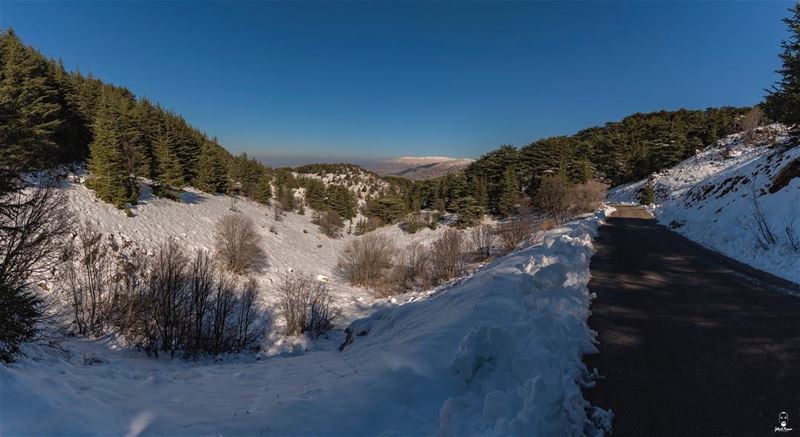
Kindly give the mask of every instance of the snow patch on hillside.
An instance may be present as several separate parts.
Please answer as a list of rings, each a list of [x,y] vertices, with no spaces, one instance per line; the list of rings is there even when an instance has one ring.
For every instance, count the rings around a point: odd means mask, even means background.
[[[640,189],[649,181],[654,188],[657,204],[654,209],[658,221],[687,237],[725,255],[777,276],[800,284],[800,255],[792,246],[788,233],[800,236],[800,176],[791,179],[777,191],[773,186],[781,171],[800,160],[800,146],[789,143],[782,126],[773,125],[765,128],[780,133],[775,141],[752,146],[743,144],[738,134],[732,136],[667,170],[654,174],[648,179],[614,188],[609,194],[611,201],[636,203]],[[760,209],[764,211],[766,224],[775,237],[776,242],[765,248],[757,242],[754,218],[754,193]]]
[[[546,233],[542,242],[499,258],[469,277],[435,294],[401,306],[391,304],[350,326],[350,343],[340,352],[335,344],[323,342],[304,354],[227,360],[221,364],[147,359],[135,351],[115,347],[113,341],[68,340],[61,349],[39,344],[27,346],[26,356],[10,366],[0,367],[0,434],[7,435],[363,435],[602,435],[601,425],[608,425],[610,414],[592,407],[582,396],[581,387],[592,383],[581,356],[597,351],[593,332],[586,325],[591,297],[587,289],[593,235],[609,209]],[[136,208],[137,217],[130,219],[92,204],[81,212],[86,218],[108,213],[102,224],[108,232],[132,232],[155,241],[169,230],[180,230],[180,220],[190,220],[207,230],[213,215],[225,213],[226,201],[194,193],[203,199],[187,205],[179,220],[159,216],[159,200],[152,199]],[[324,270],[323,254],[315,254],[307,262]],[[197,247],[210,243],[201,230],[196,241],[185,237]],[[240,203],[239,207],[247,211],[256,206]],[[145,222],[135,226],[125,221],[138,219]],[[153,226],[156,220],[170,220],[159,227]],[[284,250],[275,242],[272,253]],[[76,196],[82,193],[81,187],[73,187]]]
[[[254,221],[263,239],[267,258],[266,266],[251,274],[261,285],[262,306],[275,307],[278,297],[274,291],[284,275],[289,272],[300,272],[328,280],[334,293],[334,305],[342,311],[341,322],[345,324],[356,317],[362,317],[370,312],[373,306],[386,300],[376,298],[369,290],[350,286],[337,267],[338,258],[344,247],[356,236],[345,234],[343,238],[332,239],[324,235],[316,224],[311,223],[312,215],[310,208],[305,215],[288,213],[276,222],[273,209],[250,201],[219,194],[215,195],[205,193],[186,187],[179,202],[154,196],[149,186],[142,184],[138,204],[129,208],[135,217],[127,217],[124,212],[98,199],[93,191],[80,184],[79,178],[66,184],[65,188],[70,204],[78,222],[91,224],[121,247],[131,246],[151,255],[155,247],[173,238],[189,253],[199,250],[214,251],[214,227],[223,216],[232,213],[246,215]],[[401,249],[414,242],[429,243],[439,238],[447,227],[441,227],[436,230],[425,228],[414,234],[408,234],[396,225],[374,231],[386,235]]]

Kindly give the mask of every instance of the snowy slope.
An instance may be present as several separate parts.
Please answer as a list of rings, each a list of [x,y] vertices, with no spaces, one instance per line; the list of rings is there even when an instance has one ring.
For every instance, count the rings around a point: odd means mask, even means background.
[[[204,250],[213,251],[214,243],[213,238],[216,222],[231,211],[232,204],[239,213],[252,218],[264,240],[268,264],[253,276],[260,282],[262,290],[274,290],[274,286],[286,272],[295,271],[328,278],[334,291],[335,303],[343,312],[343,322],[362,315],[377,301],[369,290],[349,286],[336,267],[339,255],[354,236],[345,234],[343,238],[333,239],[325,236],[313,222],[310,209],[305,215],[289,213],[277,222],[272,209],[244,199],[237,199],[234,206],[232,197],[221,195],[211,195],[186,187],[180,203],[153,196],[149,186],[142,184],[138,205],[130,207],[135,217],[127,217],[124,212],[98,199],[95,193],[76,181],[66,185],[70,206],[79,222],[89,222],[122,246],[133,244],[146,253],[169,238],[176,239],[187,251]],[[388,235],[400,249],[413,242],[429,242],[438,238],[446,230],[443,226],[436,230],[425,228],[414,234],[407,234],[397,226],[388,226],[375,231]],[[268,293],[262,293],[264,304],[270,307],[278,296]]]
[[[654,211],[659,222],[672,228],[689,238],[728,256],[780,277],[800,283],[800,254],[792,247],[788,233],[800,236],[800,177],[785,179],[795,165],[800,169],[800,146],[789,142],[782,127],[775,125],[763,129],[778,132],[777,139],[748,147],[740,141],[740,135],[734,135],[668,170],[652,175],[649,180],[655,189],[657,204]],[[763,211],[767,225],[777,241],[765,248],[757,242],[754,218],[754,192],[759,208]],[[609,194],[610,200],[620,202],[636,202],[640,191],[646,180],[614,188]]]
[[[599,433],[594,421],[608,420],[609,416],[593,408],[582,398],[580,384],[591,383],[581,355],[596,351],[593,336],[586,323],[591,298],[587,289],[593,235],[604,214],[599,214],[545,233],[543,242],[498,259],[471,276],[431,296],[403,305],[386,304],[371,316],[351,324],[352,340],[340,353],[336,343],[324,341],[305,353],[260,359],[244,355],[221,363],[149,360],[134,351],[116,348],[113,341],[67,340],[67,351],[39,344],[26,347],[27,356],[11,366],[0,367],[0,435],[350,435],[582,435]],[[205,196],[202,201],[184,207],[191,213],[183,218],[206,227],[209,216],[223,212],[226,205]],[[104,217],[104,225],[114,232],[131,232],[152,239],[179,225],[174,220],[149,233],[147,224],[117,228],[127,217]],[[137,207],[138,219],[159,216],[157,200]],[[82,214],[90,217],[116,213],[91,204]],[[308,259],[321,269],[326,250]],[[207,244],[206,235],[199,235],[195,245]]]

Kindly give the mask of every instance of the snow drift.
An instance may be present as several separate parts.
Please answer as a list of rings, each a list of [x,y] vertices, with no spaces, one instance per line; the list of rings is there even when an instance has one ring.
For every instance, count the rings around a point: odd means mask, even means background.
[[[610,417],[584,400],[580,388],[591,381],[581,356],[596,351],[593,334],[586,324],[591,297],[587,289],[593,236],[606,211],[546,233],[541,243],[499,258],[473,275],[428,298],[403,305],[387,305],[369,317],[352,322],[344,345],[330,343],[302,354],[267,358],[243,356],[221,363],[151,360],[132,350],[114,348],[111,341],[70,340],[65,349],[36,345],[27,348],[27,356],[10,366],[0,368],[0,435],[258,435],[589,435],[602,433],[597,424]]]

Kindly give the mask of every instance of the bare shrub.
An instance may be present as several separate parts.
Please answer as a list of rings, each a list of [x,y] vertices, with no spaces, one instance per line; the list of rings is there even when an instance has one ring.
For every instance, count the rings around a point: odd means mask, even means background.
[[[764,111],[758,106],[754,106],[741,118],[740,123],[742,131],[742,140],[745,145],[751,145],[756,139],[757,129],[761,124],[764,118]]]
[[[474,250],[479,259],[488,259],[491,255],[491,248],[494,243],[496,230],[492,225],[484,224],[473,229],[471,233],[471,238]]]
[[[375,286],[381,284],[388,270],[392,267],[393,255],[396,249],[390,240],[386,236],[375,234],[367,234],[352,241],[343,251],[339,259],[339,266],[343,271],[351,284],[365,286]]]
[[[436,282],[443,282],[462,275],[466,272],[466,263],[464,259],[465,245],[464,237],[460,231],[453,229],[447,229],[441,238],[433,243],[430,256],[431,260],[431,272],[432,279]]]
[[[539,227],[540,230],[545,231],[553,229],[557,227],[557,225],[554,220],[549,219],[545,219],[540,222]]]
[[[58,254],[63,244],[63,239],[73,227],[67,206],[68,202],[63,192],[58,189],[59,180],[52,175],[44,175],[38,181],[31,183],[15,178],[2,182],[9,187],[0,187],[0,281],[13,289],[21,289],[26,287],[43,274],[49,271],[59,263]]]
[[[784,218],[784,233],[786,234],[788,243],[795,253],[800,253],[800,234],[798,234],[797,213],[797,208],[791,208],[788,216]]]
[[[70,231],[71,223],[65,196],[58,188],[58,179],[47,174],[34,184],[26,183],[0,164],[0,361],[11,362],[18,351],[20,343],[31,339],[36,333],[36,328],[41,316],[41,298],[29,290],[29,286],[43,273],[47,272],[56,266],[63,238]]]
[[[369,219],[361,217],[356,223],[355,228],[353,233],[358,236],[363,235],[374,230],[378,228],[382,225],[382,221],[377,217],[371,216]]]
[[[325,282],[317,281],[304,274],[287,274],[279,286],[280,299],[279,310],[286,323],[286,335],[301,335],[306,333],[313,337],[317,337],[325,334],[333,327],[333,323],[338,315],[332,305],[332,299],[330,290]]]
[[[173,356],[179,351],[185,357],[193,357],[204,353],[213,354],[236,352],[253,348],[263,332],[257,325],[257,320],[264,317],[255,306],[258,294],[258,285],[252,278],[241,283],[236,278],[216,269],[208,254],[202,250],[190,259],[176,242],[170,241],[159,247],[150,266],[145,273],[141,286],[131,287],[115,301],[113,319],[118,329],[130,342],[151,354],[168,353]]]
[[[180,309],[180,305],[186,288],[188,260],[182,248],[174,241],[169,241],[160,247],[155,256],[148,283],[149,293],[153,300],[154,318],[157,338],[163,351],[176,351],[177,345],[179,328],[182,322]]]
[[[602,204],[606,197],[608,186],[598,181],[590,180],[585,183],[576,185],[571,188],[569,193],[569,197],[572,201],[572,209],[574,213],[580,214],[595,211]]]
[[[563,222],[568,216],[570,204],[569,193],[570,195],[570,185],[568,180],[562,175],[557,174],[555,175],[546,175],[541,178],[540,183],[535,195],[535,204],[538,210],[559,224]]]
[[[529,239],[532,233],[532,222],[526,217],[518,217],[499,224],[496,228],[495,233],[502,248],[506,253],[514,250],[523,242]]]
[[[751,216],[749,224],[749,227],[754,239],[759,246],[766,250],[771,246],[775,244],[777,240],[775,235],[770,227],[765,214],[760,205],[757,194],[751,186]]]
[[[274,200],[273,206],[274,220],[277,222],[282,221],[285,213],[283,206],[281,202],[277,200]]]
[[[225,269],[237,274],[245,273],[265,263],[266,255],[262,247],[262,238],[253,222],[249,217],[239,214],[226,214],[217,224],[215,234],[215,241],[216,255]]]
[[[311,223],[317,224],[325,235],[331,238],[337,238],[341,237],[344,226],[342,219],[336,211],[330,210],[315,213]]]
[[[427,288],[432,285],[431,258],[430,250],[421,244],[415,242],[406,247],[397,263],[392,270],[387,285],[380,290],[379,295],[383,297],[417,288]]]
[[[60,279],[68,292],[71,303],[73,324],[78,333],[96,335],[102,333],[114,302],[116,289],[112,284],[112,277],[114,273],[114,268],[109,246],[104,240],[102,234],[89,223],[84,223],[78,230],[77,234],[65,246],[62,257],[64,261],[62,274]]]

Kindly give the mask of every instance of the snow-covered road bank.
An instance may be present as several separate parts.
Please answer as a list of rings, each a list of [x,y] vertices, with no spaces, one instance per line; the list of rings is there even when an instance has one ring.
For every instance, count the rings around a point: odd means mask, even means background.
[[[800,284],[800,182],[800,178],[794,173],[800,171],[800,146],[781,136],[775,142],[752,146],[742,144],[738,135],[733,135],[714,147],[709,148],[671,168],[652,175],[649,181],[655,192],[656,202],[654,213],[660,223],[713,250],[781,278]],[[609,199],[618,202],[638,203],[638,194],[647,181],[643,180],[610,190]]]
[[[595,350],[593,335],[586,324],[591,298],[587,290],[593,236],[606,211],[547,233],[543,242],[502,257],[458,284],[427,299],[385,309],[352,325],[353,341],[340,352],[334,344],[300,355],[257,360],[246,357],[221,364],[146,359],[134,351],[115,350],[100,342],[72,341],[70,355],[41,347],[28,348],[29,356],[0,370],[0,435],[363,435],[502,434],[529,435],[585,435],[599,432],[590,417],[597,413],[582,397],[580,384],[589,380],[582,356]]]

